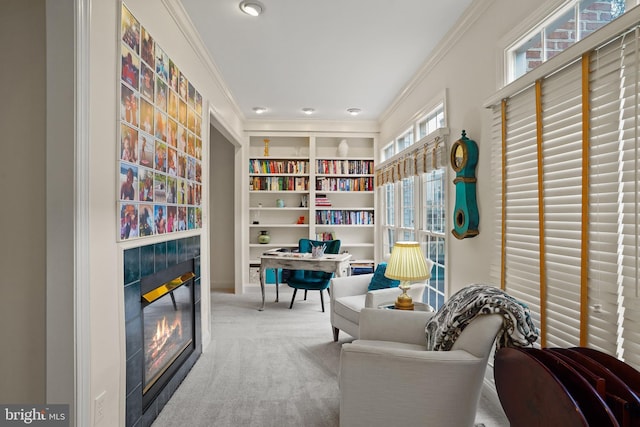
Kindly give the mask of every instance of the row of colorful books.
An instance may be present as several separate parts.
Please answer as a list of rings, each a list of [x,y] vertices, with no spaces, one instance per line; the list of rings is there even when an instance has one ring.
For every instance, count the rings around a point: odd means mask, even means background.
[[[374,184],[373,177],[343,178],[336,178],[320,177],[316,179],[316,190],[325,191],[374,191]]]
[[[308,191],[308,177],[295,177],[291,176],[279,177],[264,177],[254,176],[251,180],[251,190],[258,191],[258,190],[265,191]]]
[[[322,174],[374,174],[374,164],[373,160],[329,160],[323,159],[321,160],[317,160],[316,167],[317,165],[317,173]]]
[[[275,160],[251,159],[249,163],[249,172],[252,174],[284,174],[288,173],[295,174],[309,174],[309,165],[308,161],[296,160]]]
[[[374,215],[373,211],[338,210],[320,210],[316,212],[316,224],[331,225],[374,225]]]

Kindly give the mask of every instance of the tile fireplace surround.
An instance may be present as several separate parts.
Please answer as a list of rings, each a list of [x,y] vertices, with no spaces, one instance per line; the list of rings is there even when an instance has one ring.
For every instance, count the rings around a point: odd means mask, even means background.
[[[201,330],[200,236],[192,236],[164,242],[151,244],[125,250],[123,258],[126,350],[126,427],[149,427],[202,353]],[[195,350],[188,358],[154,400],[147,408],[143,408],[142,400],[143,342],[142,324],[141,279],[193,258],[195,276],[193,280],[195,299]]]

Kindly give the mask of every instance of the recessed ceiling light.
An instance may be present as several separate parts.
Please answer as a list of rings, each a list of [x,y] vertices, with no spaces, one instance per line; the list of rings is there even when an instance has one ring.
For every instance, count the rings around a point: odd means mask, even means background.
[[[267,110],[267,108],[263,107],[254,107],[253,110],[256,114],[262,114],[266,112]]]
[[[245,13],[251,16],[258,17],[264,10],[264,6],[260,2],[253,0],[242,0],[239,5],[240,9]]]
[[[307,115],[310,115],[314,113],[315,111],[315,109],[306,107],[308,108],[302,108],[302,112]]]
[[[350,115],[355,116],[356,116],[361,113],[361,109],[357,108],[349,108],[346,110]]]

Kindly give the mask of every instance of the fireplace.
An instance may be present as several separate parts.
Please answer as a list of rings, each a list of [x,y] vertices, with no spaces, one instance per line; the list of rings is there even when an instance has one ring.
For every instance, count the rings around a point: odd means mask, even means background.
[[[202,352],[200,253],[200,236],[192,236],[125,249],[123,253],[124,293],[124,315],[126,344],[125,427],[150,427],[155,419],[192,368]]]
[[[152,275],[141,278],[141,293],[143,332],[143,407],[145,410],[176,371],[195,349],[195,326],[194,293],[193,278],[195,277],[193,259],[171,267]]]

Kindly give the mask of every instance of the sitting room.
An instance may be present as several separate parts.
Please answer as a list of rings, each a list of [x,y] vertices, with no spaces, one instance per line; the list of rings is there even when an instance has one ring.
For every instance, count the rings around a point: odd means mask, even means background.
[[[0,304],[4,350],[0,367],[0,424],[47,414],[62,425],[84,427],[423,425],[492,427],[537,425],[638,425],[640,357],[638,297],[640,293],[638,159],[640,0],[547,0],[540,2],[492,0],[369,2],[362,0],[312,2],[296,0],[115,0],[10,0],[1,5],[2,53],[13,70],[0,84],[6,98],[2,126],[8,145],[2,162],[4,194],[10,195],[2,228],[7,243],[2,266],[6,284]]]

